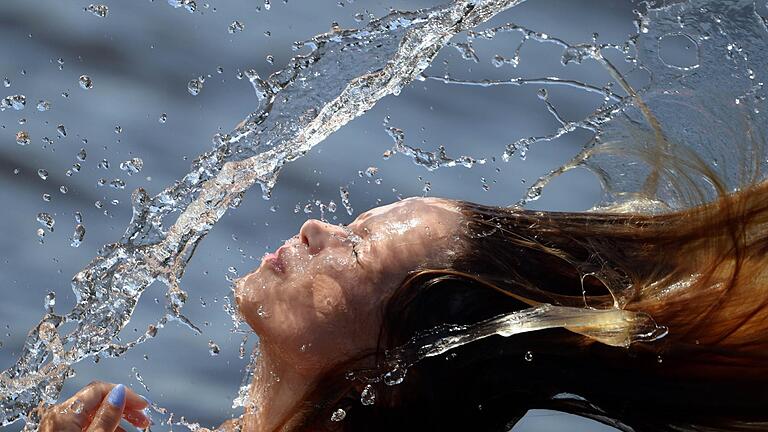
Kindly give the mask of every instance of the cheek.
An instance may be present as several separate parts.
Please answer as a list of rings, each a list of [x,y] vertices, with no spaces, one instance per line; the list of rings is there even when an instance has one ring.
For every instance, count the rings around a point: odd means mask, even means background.
[[[325,275],[320,275],[315,278],[312,295],[314,310],[316,315],[327,320],[331,320],[335,319],[337,315],[348,313],[348,300],[346,290],[342,285],[345,281]]]

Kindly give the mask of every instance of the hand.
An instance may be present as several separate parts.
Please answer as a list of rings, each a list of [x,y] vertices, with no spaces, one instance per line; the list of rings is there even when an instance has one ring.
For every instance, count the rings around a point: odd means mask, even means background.
[[[150,426],[151,422],[143,410],[149,406],[148,401],[121,384],[117,385],[98,381],[94,381],[66,401],[48,408],[44,413],[41,420],[39,432],[126,432],[119,425],[122,417],[138,428],[144,429]]]

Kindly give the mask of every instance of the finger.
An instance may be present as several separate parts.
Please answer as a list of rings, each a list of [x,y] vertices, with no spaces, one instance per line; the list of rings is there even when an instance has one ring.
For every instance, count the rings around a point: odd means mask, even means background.
[[[133,425],[140,429],[145,429],[152,425],[151,419],[142,411],[129,410],[127,408],[123,413],[123,418],[125,419]]]
[[[126,389],[124,385],[120,384],[113,388],[102,402],[86,432],[113,432],[118,428],[126,403]]]
[[[84,428],[88,423],[88,419],[92,418],[103,400],[116,384],[98,381],[93,381],[73,396],[60,404],[63,408],[76,415],[76,420],[80,426]],[[126,409],[130,410],[141,411],[149,405],[146,399],[145,399],[130,389],[126,389]]]

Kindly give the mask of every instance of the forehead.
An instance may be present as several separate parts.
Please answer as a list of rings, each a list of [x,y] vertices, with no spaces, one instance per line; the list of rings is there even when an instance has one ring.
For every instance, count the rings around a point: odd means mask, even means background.
[[[383,223],[387,224],[410,221],[416,224],[432,225],[441,222],[445,222],[458,216],[459,212],[457,206],[450,201],[431,198],[411,198],[399,202],[371,209],[359,215],[355,220],[353,224],[359,228],[367,229]]]

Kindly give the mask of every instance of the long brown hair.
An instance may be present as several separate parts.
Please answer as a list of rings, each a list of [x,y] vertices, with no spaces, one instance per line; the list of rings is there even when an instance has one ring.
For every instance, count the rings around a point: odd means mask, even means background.
[[[449,269],[422,269],[409,274],[384,307],[384,319],[375,359],[384,366],[388,350],[401,346],[416,334],[445,323],[467,324],[541,303],[590,308],[620,308],[648,313],[670,332],[662,340],[621,348],[608,346],[561,328],[508,337],[495,336],[451,350],[447,355],[425,359],[411,367],[400,385],[365,381],[365,372],[355,372],[355,360],[339,366],[319,380],[284,430],[341,430],[345,431],[412,430],[441,430],[506,431],[531,408],[551,409],[585,416],[626,431],[768,430],[768,306],[768,183],[761,183],[683,211],[652,215],[608,213],[557,213],[484,206],[462,201],[464,237],[460,256]],[[377,395],[374,404],[361,404],[359,395],[366,384]],[[341,408],[346,415],[341,422],[331,420],[332,413]]]

